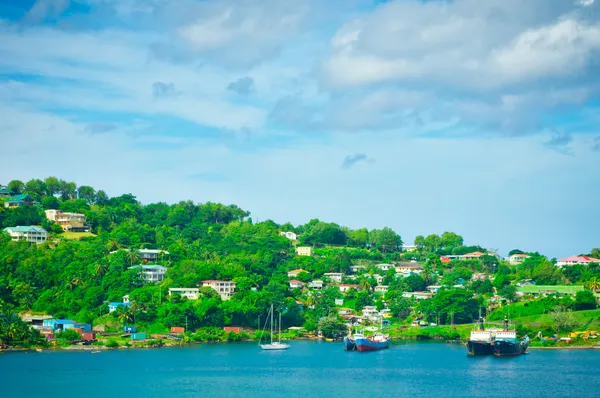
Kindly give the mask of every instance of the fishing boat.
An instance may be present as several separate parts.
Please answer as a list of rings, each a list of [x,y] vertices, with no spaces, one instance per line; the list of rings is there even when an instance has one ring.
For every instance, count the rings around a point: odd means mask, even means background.
[[[290,345],[285,343],[281,343],[281,312],[279,315],[279,323],[278,340],[276,341],[273,340],[274,327],[273,318],[273,304],[272,304],[269,312],[270,314],[270,331],[271,329],[270,338],[270,343],[266,344],[260,344],[262,341],[262,333],[259,342],[259,346],[264,350],[284,350],[289,349]],[[268,316],[267,321],[268,323]],[[264,328],[263,331],[264,334]]]
[[[468,355],[472,356],[487,355],[492,355],[494,352],[493,347],[493,343],[495,336],[495,331],[487,330],[485,329],[484,320],[481,315],[481,311],[480,309],[478,325],[475,329],[471,331],[469,340],[467,343]]]
[[[505,325],[503,330],[496,332],[496,334],[493,345],[493,352],[495,356],[517,356],[525,353],[529,345],[530,340],[528,336],[525,336],[523,340],[519,341],[517,338],[517,334],[516,330],[509,330],[509,321],[507,317],[504,322]]]
[[[391,339],[389,335],[378,332],[371,336],[359,336],[355,335],[354,340],[357,350],[361,352],[364,351],[372,351],[384,349],[389,348],[391,343]],[[381,331],[383,327],[381,323],[380,329]]]

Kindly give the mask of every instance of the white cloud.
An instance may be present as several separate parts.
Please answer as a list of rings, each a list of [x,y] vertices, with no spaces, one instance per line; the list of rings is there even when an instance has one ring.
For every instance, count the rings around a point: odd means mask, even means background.
[[[23,19],[25,22],[34,23],[40,22],[48,18],[55,18],[62,14],[66,10],[70,3],[70,0],[36,0],[34,4],[30,10],[26,13]]]

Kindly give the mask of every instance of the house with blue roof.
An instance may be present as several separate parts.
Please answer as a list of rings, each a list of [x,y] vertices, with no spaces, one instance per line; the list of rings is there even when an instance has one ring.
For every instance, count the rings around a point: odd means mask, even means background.
[[[43,326],[45,326],[49,327],[54,331],[59,331],[66,330],[66,329],[74,327],[75,324],[78,324],[75,321],[66,319],[47,319],[43,321]],[[67,327],[66,326],[66,325],[71,325]]]
[[[130,307],[131,303],[127,302],[111,302],[108,304],[109,312],[110,313],[111,313],[115,311],[120,307],[126,307],[126,308]]]
[[[8,208],[19,207],[25,205],[32,205],[36,203],[32,197],[28,194],[18,194],[20,195],[15,195],[11,197],[5,203],[5,207]]]
[[[7,186],[0,185],[0,197],[11,197],[13,196],[13,192],[6,187]]]
[[[10,235],[13,241],[20,241],[24,240],[33,243],[40,244],[46,242],[48,237],[48,234],[46,230],[40,227],[32,226],[18,226],[14,227],[7,227],[2,229]]]

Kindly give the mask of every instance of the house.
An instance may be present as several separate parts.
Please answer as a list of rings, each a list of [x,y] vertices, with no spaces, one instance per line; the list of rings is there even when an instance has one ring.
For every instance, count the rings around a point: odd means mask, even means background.
[[[376,281],[378,285],[382,283],[384,278],[384,277],[378,274],[373,274],[372,276]]]
[[[43,320],[43,326],[51,327],[52,331],[62,330],[60,331],[68,329],[64,326],[67,325],[74,325],[78,322],[72,321],[74,320],[62,319],[45,319],[47,320]]]
[[[380,315],[375,306],[365,306],[362,311],[362,315],[364,318],[371,319],[377,319],[381,316]]]
[[[354,266],[350,266],[350,271],[353,273],[357,273],[358,271],[366,269],[366,267],[365,266],[357,265],[352,265]]]
[[[223,300],[229,300],[234,293],[235,295],[236,282],[229,281],[213,280],[206,280],[201,282],[204,284],[201,286],[207,286],[218,292]]]
[[[343,299],[335,299],[334,302],[336,306],[341,305],[343,305],[344,301]]]
[[[164,257],[164,255],[169,255],[169,252],[164,250],[156,249],[140,249],[136,252],[138,252],[140,259],[144,261],[151,262],[158,261],[160,257]]]
[[[386,272],[390,269],[392,269],[396,267],[392,264],[382,263],[380,264],[375,264],[375,267],[379,268],[381,271]]]
[[[600,259],[593,258],[588,256],[571,256],[566,258],[562,258],[557,261],[556,266],[560,267],[577,265],[585,265],[593,263],[597,263],[600,264]]]
[[[476,281],[476,280],[480,281],[484,281],[490,279],[490,277],[488,274],[475,272],[471,277],[471,281]]]
[[[513,265],[517,265],[520,264],[528,258],[530,257],[529,255],[525,254],[514,254],[510,256],[509,256],[507,260],[508,260],[509,264]]]
[[[179,294],[180,296],[190,300],[197,300],[199,295],[199,288],[169,288],[168,291],[169,297],[173,294]]]
[[[301,288],[305,285],[304,284],[302,281],[296,280],[291,280],[289,281],[290,289]]]
[[[13,241],[20,241],[24,240],[33,243],[40,244],[46,242],[48,237],[48,234],[46,230],[42,228],[33,226],[17,226],[15,227],[10,227],[4,228],[4,231],[8,233],[11,237]]]
[[[153,282],[158,282],[162,281],[167,270],[167,268],[163,266],[159,265],[138,265],[127,268],[130,269],[135,269],[139,270],[139,271],[146,283]]]
[[[299,256],[313,256],[314,252],[314,251],[313,247],[303,246],[296,248],[296,254]]]
[[[320,290],[323,288],[323,281],[321,280],[314,280],[310,282],[309,282],[308,286],[313,289]]]
[[[49,210],[45,210],[46,218],[51,221],[52,221],[61,226],[64,231],[77,232],[89,232],[89,227],[86,223],[86,218],[84,214],[78,213],[64,212],[60,210],[50,209]]]
[[[108,305],[109,313],[111,313],[115,311],[120,307],[124,307],[126,308],[130,307],[131,303],[127,302],[128,303],[120,302],[110,302]]]
[[[468,253],[464,255],[460,256],[459,256],[461,260],[476,260],[485,255],[487,254],[480,252],[477,251],[477,252]]]
[[[0,185],[0,197],[11,197],[13,196],[13,192],[7,188],[7,186]]]
[[[283,236],[290,240],[297,240],[297,234],[293,232],[288,232],[280,231],[279,234],[281,236]]]
[[[324,276],[329,278],[330,280],[334,282],[341,283],[342,281],[343,274],[341,273],[333,273],[329,272],[331,273],[325,273]]]
[[[423,266],[416,263],[403,263],[396,265],[395,268],[396,273],[400,273],[405,274],[403,273],[414,274],[420,274],[423,270]]]
[[[433,293],[427,292],[404,292],[403,291],[402,296],[406,298],[414,298],[418,300],[426,299],[430,299],[433,297]]]
[[[340,284],[338,285],[340,292],[344,293],[351,289],[358,289],[359,287],[359,285],[355,284]]]
[[[440,288],[441,290],[442,286],[438,285],[429,285],[431,286],[427,286],[427,290],[433,294],[437,293]]]
[[[374,288],[375,293],[386,293],[388,291],[389,287],[390,286],[384,285],[379,285]]]
[[[353,310],[350,308],[339,308],[338,313],[340,315],[349,315],[353,313]]]
[[[122,301],[123,299],[123,303],[129,303],[130,301],[130,297],[129,295],[125,295],[124,297],[123,295]]]
[[[453,260],[448,256],[440,256],[440,260],[442,264],[447,264],[451,262]]]
[[[20,318],[25,322],[28,323],[32,326],[30,327],[36,328],[43,327],[43,321],[52,319],[52,316],[46,315],[25,315]]]
[[[414,245],[407,245],[403,244],[402,247],[402,251],[407,252],[409,252],[414,251],[418,249],[418,246]]]
[[[288,276],[289,278],[293,278],[297,277],[297,275],[303,272],[308,272],[306,271],[301,269],[298,269],[294,270],[288,271]]]
[[[33,199],[29,194],[18,194],[20,195],[15,195],[11,197],[5,202],[5,206],[6,208],[10,208],[19,207],[25,205],[32,205],[36,203]]]
[[[570,296],[575,296],[577,292],[584,290],[584,287],[580,285],[529,285],[525,286],[521,286],[517,288],[517,293],[520,297],[526,294],[530,294],[534,296],[538,296],[557,295],[560,297],[567,295]]]
[[[226,332],[240,333],[244,330],[242,327],[236,326],[224,326],[223,329]]]

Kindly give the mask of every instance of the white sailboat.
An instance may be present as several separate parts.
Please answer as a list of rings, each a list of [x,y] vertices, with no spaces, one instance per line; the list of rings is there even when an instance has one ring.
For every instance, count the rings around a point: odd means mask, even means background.
[[[281,343],[280,334],[281,336],[281,312],[279,315],[279,325],[278,340],[273,342],[273,303],[270,308],[271,324],[270,326],[271,330],[270,337],[271,341],[270,344],[260,344],[262,340],[262,334],[259,343],[260,347],[264,350],[284,350],[289,348],[290,346],[289,344]]]

